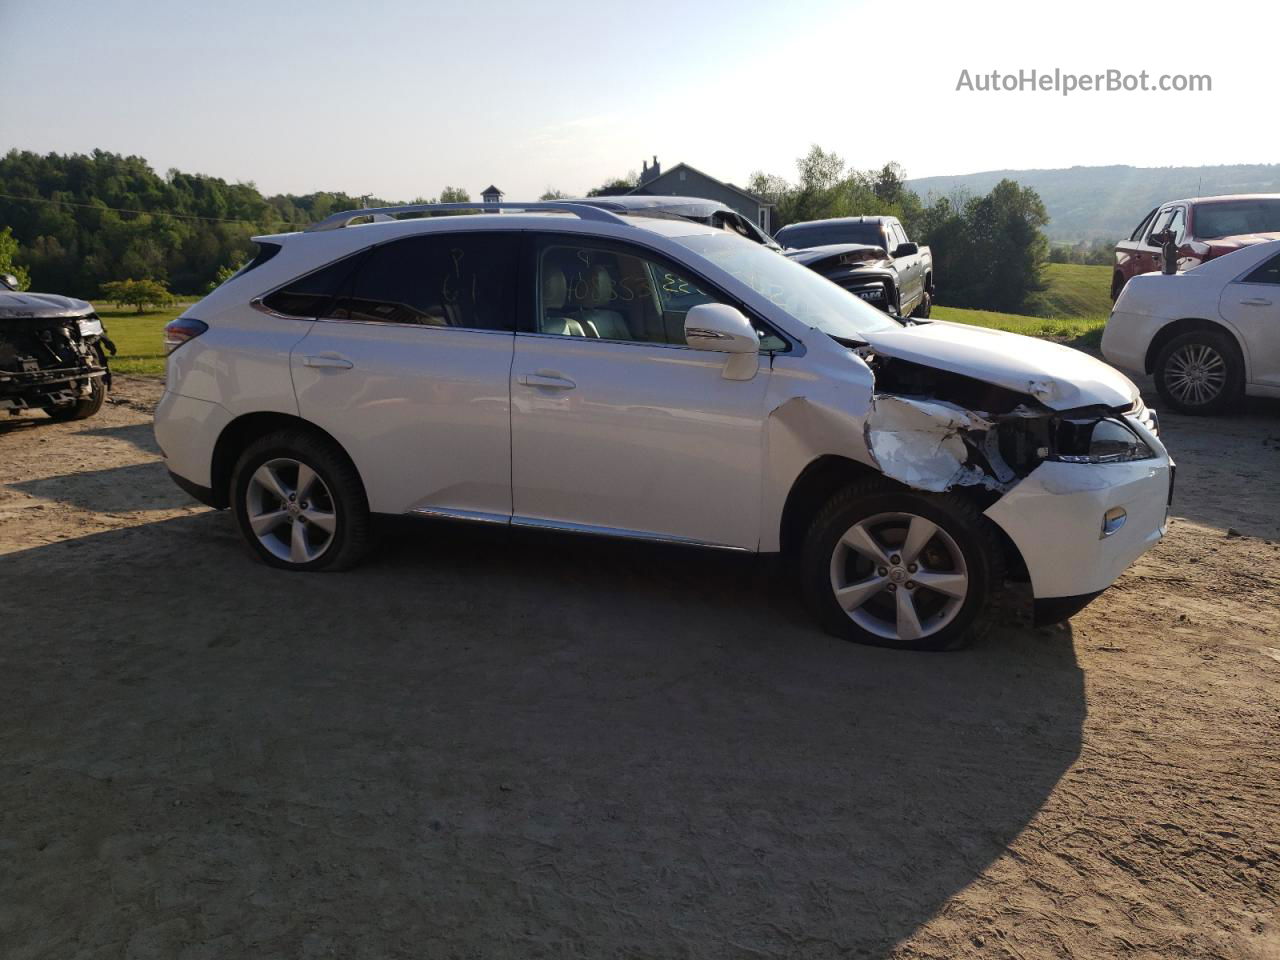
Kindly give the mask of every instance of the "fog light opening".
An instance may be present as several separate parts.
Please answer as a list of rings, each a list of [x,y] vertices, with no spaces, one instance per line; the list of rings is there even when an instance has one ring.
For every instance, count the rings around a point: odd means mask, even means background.
[[[1102,522],[1100,539],[1111,536],[1123,527],[1127,519],[1127,513],[1123,507],[1113,507],[1104,514]]]

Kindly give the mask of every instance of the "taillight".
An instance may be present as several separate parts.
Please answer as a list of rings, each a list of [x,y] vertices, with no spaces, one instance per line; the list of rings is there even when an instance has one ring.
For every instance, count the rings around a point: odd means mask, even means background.
[[[166,350],[166,354],[170,354],[185,343],[207,331],[208,325],[201,321],[193,318],[179,317],[164,326],[164,343]]]

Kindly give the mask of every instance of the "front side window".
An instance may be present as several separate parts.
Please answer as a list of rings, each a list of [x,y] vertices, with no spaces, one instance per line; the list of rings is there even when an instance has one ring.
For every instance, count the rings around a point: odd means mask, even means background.
[[[1243,282],[1261,284],[1280,284],[1280,254],[1266,261],[1246,277]]]
[[[592,339],[685,346],[684,324],[688,311],[701,303],[726,302],[688,272],[637,250],[623,246],[586,245],[558,238],[544,242],[538,253],[537,333]],[[785,350],[787,342],[766,329],[759,330],[763,350]],[[723,234],[749,246],[764,249],[737,236]]]
[[[1169,228],[1173,233],[1175,237],[1175,242],[1181,243],[1185,232],[1186,216],[1185,208],[1181,207],[1176,207],[1169,224]]]
[[[1146,215],[1133,232],[1130,237],[1130,241],[1139,241],[1145,234],[1145,230],[1148,225],[1156,213],[1155,208]]]
[[[265,305],[278,313],[309,318],[507,331],[514,330],[518,240],[514,234],[481,232],[473,233],[417,236],[377,245],[305,276],[264,298]]]
[[[1151,246],[1159,246],[1159,242],[1153,238],[1157,234],[1163,232],[1171,220],[1173,215],[1173,208],[1169,208],[1160,211],[1154,221],[1148,234],[1147,243]]]
[[[714,300],[686,276],[646,258],[614,248],[553,241],[542,246],[538,259],[540,297],[537,309],[537,333],[598,339],[684,345],[683,316],[692,306]]]

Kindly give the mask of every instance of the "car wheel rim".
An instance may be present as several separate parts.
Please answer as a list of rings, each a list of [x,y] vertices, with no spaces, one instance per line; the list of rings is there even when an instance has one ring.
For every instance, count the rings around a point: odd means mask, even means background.
[[[251,475],[246,492],[246,515],[254,536],[263,547],[280,560],[296,564],[309,563],[321,557],[332,545],[337,527],[336,505],[328,487],[312,467],[292,458],[275,458],[261,465]]]
[[[1172,396],[1181,403],[1194,406],[1209,403],[1222,393],[1226,383],[1227,367],[1225,358],[1211,346],[1199,343],[1191,343],[1178,348],[1170,357],[1165,370],[1165,385]]]
[[[896,512],[879,514],[857,522],[842,535],[833,551],[830,564],[830,585],[837,603],[858,627],[880,638],[902,641],[918,641],[938,633],[955,620],[969,593],[969,577],[964,557],[956,541],[936,523],[915,514]]]

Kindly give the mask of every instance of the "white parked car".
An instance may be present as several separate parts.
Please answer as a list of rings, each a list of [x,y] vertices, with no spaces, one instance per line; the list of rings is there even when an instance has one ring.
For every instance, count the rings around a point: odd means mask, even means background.
[[[1064,620],[1111,583],[1164,529],[1173,467],[1132,382],[1100,361],[1051,343],[953,324],[913,322],[888,316],[799,264],[738,236],[690,221],[619,214],[587,205],[488,205],[489,215],[391,219],[406,213],[456,212],[463,204],[340,213],[300,233],[259,238],[256,260],[168,326],[167,388],[156,414],[156,435],[174,480],[205,503],[232,509],[248,544],[266,564],[297,570],[337,570],[357,561],[369,542],[370,514],[418,515],[785,555],[800,568],[807,596],[822,624],[849,639],[913,648],[951,647],[965,638],[1006,576],[1029,579],[1040,621]]]
[[[1190,414],[1223,413],[1245,395],[1280,397],[1280,240],[1252,245],[1176,274],[1148,273],[1130,279],[1116,301],[1101,342],[1104,355],[1114,365],[1151,374],[1161,398],[1173,409]]]

